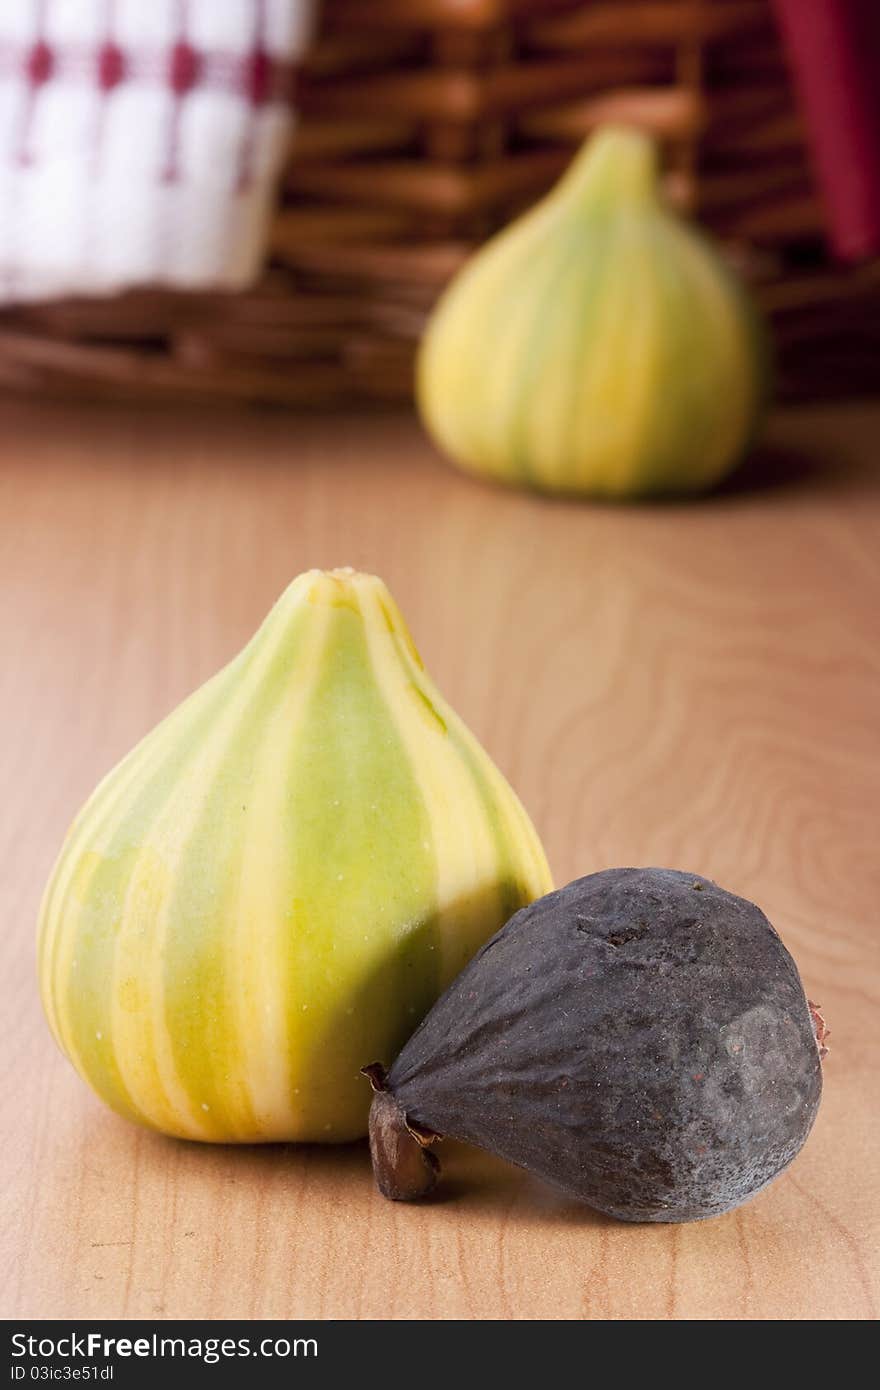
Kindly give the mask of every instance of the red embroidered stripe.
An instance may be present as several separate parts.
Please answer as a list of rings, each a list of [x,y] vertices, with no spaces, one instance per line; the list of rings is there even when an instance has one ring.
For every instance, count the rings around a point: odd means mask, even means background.
[[[124,50],[114,44],[80,45],[73,44],[55,45],[42,40],[25,46],[0,40],[0,81],[20,76],[33,87],[57,80],[72,83],[94,83],[106,91],[124,82],[153,86],[165,85],[182,95],[193,89],[226,91],[239,95],[256,106],[271,102],[289,103],[295,95],[296,64],[260,50],[246,54],[220,50],[199,50],[184,42],[153,50]]]

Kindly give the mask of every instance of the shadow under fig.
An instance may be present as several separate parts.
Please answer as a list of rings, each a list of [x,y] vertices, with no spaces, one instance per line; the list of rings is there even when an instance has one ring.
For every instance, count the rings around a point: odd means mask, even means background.
[[[170,1149],[189,1173],[198,1169],[232,1186],[264,1188],[278,1184],[293,1189],[304,1187],[320,1200],[324,1192],[338,1202],[347,1190],[361,1197],[367,1185],[378,1208],[387,1203],[374,1187],[368,1143],[365,1139],[343,1144],[205,1144],[142,1131],[142,1143],[167,1154]],[[528,1173],[484,1151],[445,1139],[435,1149],[441,1168],[440,1181],[433,1193],[414,1204],[386,1204],[417,1217],[419,1211],[427,1209],[471,1218],[514,1217],[520,1223],[546,1226],[608,1227],[619,1224],[603,1214],[562,1194]]]
[[[527,481],[506,481],[461,473],[460,478],[476,492],[491,493],[501,506],[507,498],[510,508],[535,504],[550,511],[569,510],[574,506],[601,512],[634,514],[666,508],[673,509],[685,506],[690,510],[762,496],[793,493],[846,495],[855,492],[876,491],[880,486],[880,474],[869,451],[830,447],[824,437],[812,444],[777,442],[772,437],[754,447],[724,480],[704,492],[672,491],[662,493],[605,498],[572,492],[549,493],[530,486]],[[798,421],[798,434],[810,428],[804,418]],[[787,429],[784,416],[776,428]]]
[[[840,459],[831,459],[825,454],[768,443],[758,446],[749,453],[726,479],[707,495],[711,499],[783,491],[797,486],[821,484],[833,480],[840,481],[845,472]]]

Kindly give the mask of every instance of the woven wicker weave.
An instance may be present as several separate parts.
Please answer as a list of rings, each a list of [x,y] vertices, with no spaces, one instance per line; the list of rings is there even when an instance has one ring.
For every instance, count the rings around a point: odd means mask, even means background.
[[[823,248],[823,217],[768,0],[368,0],[324,0],[322,28],[300,90],[302,117],[275,220],[265,274],[256,289],[241,295],[188,296],[151,291],[99,302],[63,302],[0,314],[0,383],[21,390],[161,399],[211,398],[314,405],[337,399],[406,400],[411,394],[413,351],[426,313],[448,277],[485,235],[548,188],[587,132],[608,119],[632,123],[653,132],[662,144],[669,197],[707,223],[754,284],[776,330],[782,393],[808,395],[874,390],[880,383],[880,267],[835,268]]]

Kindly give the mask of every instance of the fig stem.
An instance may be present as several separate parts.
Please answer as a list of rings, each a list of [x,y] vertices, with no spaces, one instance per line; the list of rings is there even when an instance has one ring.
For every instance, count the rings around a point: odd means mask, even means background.
[[[369,1142],[375,1182],[382,1195],[392,1201],[413,1201],[428,1195],[436,1186],[440,1171],[439,1162],[428,1146],[439,1136],[410,1124],[402,1107],[388,1088],[384,1068],[377,1062],[361,1069],[370,1079],[374,1092],[369,1118]]]

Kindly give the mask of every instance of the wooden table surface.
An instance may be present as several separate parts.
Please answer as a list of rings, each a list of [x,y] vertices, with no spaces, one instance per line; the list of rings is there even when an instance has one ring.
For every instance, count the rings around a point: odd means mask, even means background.
[[[878,1312],[878,1085],[878,814],[880,798],[880,408],[868,406],[794,412],[772,422],[770,451],[739,485],[708,501],[632,509],[558,503],[488,489],[443,467],[409,419],[107,413],[6,403],[0,407],[0,831],[2,1082],[0,1313],[3,1317],[200,1317],[869,1319]],[[621,1226],[559,1198],[522,1173],[475,1152],[446,1145],[446,1199],[423,1207],[391,1206],[374,1193],[366,1148],[200,1147],[142,1132],[101,1108],[53,1046],[36,997],[32,943],[39,896],[67,824],[100,775],[158,718],[237,650],[294,573],[346,564],[382,573],[401,603],[434,678],[516,786],[543,836],[557,882],[617,863],[669,865],[703,873],[761,904],[781,932],[832,1029],[825,1098],[813,1135],[793,1168],[743,1210],[690,1227]]]

